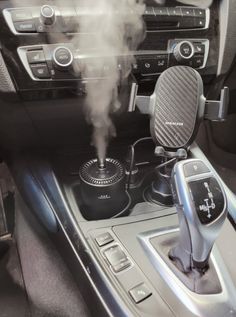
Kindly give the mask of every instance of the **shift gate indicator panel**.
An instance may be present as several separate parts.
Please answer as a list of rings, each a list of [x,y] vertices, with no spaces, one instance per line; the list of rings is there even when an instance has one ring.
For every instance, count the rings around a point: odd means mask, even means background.
[[[215,178],[212,177],[201,180],[189,182],[189,186],[193,200],[195,203],[197,213],[200,220],[202,224],[208,224],[212,222],[218,218],[224,209],[224,198],[218,182]]]

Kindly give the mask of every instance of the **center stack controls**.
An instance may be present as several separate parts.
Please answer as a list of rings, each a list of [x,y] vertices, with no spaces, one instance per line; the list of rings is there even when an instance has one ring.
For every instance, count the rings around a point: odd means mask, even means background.
[[[18,48],[18,53],[21,60],[30,77],[34,80],[76,80],[80,79],[80,70],[86,60],[86,67],[89,67],[89,59],[97,58],[97,56],[89,56],[82,57],[72,44],[68,43],[61,43],[57,44],[52,44],[37,46],[26,46]],[[169,40],[167,50],[156,53],[142,52],[135,52],[136,61],[133,65],[133,74],[143,77],[157,75],[161,73],[169,67],[177,65],[186,65],[200,70],[206,66],[209,50],[209,41],[206,39],[192,39],[188,40],[182,39],[177,39],[175,40]],[[122,65],[127,57],[123,56],[122,57],[118,56],[118,69],[122,68]],[[109,62],[104,67],[104,77],[109,76]],[[93,79],[96,78],[96,74],[91,68],[89,79]],[[92,68],[94,63],[90,63]]]
[[[88,16],[93,14],[92,10],[80,2],[76,5],[70,2],[70,3],[60,6],[48,5],[29,7],[7,8],[3,10],[3,14],[8,25],[12,32],[12,33],[20,35],[36,33],[63,32],[75,33],[79,32],[79,25],[81,17]],[[143,16],[146,26],[147,32],[159,32],[167,30],[173,30],[177,31],[184,30],[197,30],[206,29],[209,27],[210,15],[209,9],[189,7],[159,7],[147,6]],[[122,11],[115,13],[121,15],[132,15],[136,13],[130,8],[125,12]],[[100,12],[101,20],[105,12]]]

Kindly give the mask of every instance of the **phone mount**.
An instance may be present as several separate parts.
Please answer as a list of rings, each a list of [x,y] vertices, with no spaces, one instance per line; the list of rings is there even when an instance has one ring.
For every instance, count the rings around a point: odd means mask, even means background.
[[[220,101],[207,101],[203,92],[204,88],[202,79],[199,73],[193,68],[186,66],[176,66],[168,69],[161,74],[157,82],[153,93],[150,97],[146,96],[136,96],[136,103],[142,113],[148,113],[150,116],[150,130],[152,138],[156,146],[155,151],[155,155],[168,159],[176,158],[176,160],[186,159],[188,149],[196,137],[200,123],[205,119],[216,121],[222,121],[226,119],[229,101],[229,90],[226,86],[222,91]],[[171,168],[163,170],[158,170],[157,180],[152,183],[145,193],[145,199],[151,202],[160,202],[165,205],[171,205],[172,203],[170,186]]]
[[[168,157],[178,156],[177,150],[181,148],[187,150],[189,146],[194,140],[198,131],[199,125],[203,119],[214,121],[225,121],[228,113],[229,97],[229,87],[223,87],[219,101],[206,100],[203,93],[203,83],[200,74],[193,68],[186,66],[176,66],[168,69],[161,74],[156,84],[154,92],[151,96],[136,96],[136,105],[140,112],[144,114],[149,114],[151,118],[150,129],[153,139],[157,146],[156,151],[157,155]]]

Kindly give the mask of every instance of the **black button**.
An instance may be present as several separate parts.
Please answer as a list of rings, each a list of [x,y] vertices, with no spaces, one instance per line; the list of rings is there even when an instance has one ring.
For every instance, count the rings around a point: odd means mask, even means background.
[[[185,42],[180,46],[180,51],[181,55],[185,57],[186,58],[190,57],[193,53],[193,49],[191,45],[189,43]]]
[[[29,20],[30,19],[32,19],[32,15],[30,11],[28,10],[15,10],[11,11],[11,14],[13,22]]]
[[[144,283],[143,283],[139,285],[130,290],[129,292],[132,298],[136,304],[140,303],[141,302],[152,295],[152,293],[147,287]]]
[[[205,46],[206,45],[202,44],[195,43],[194,45],[194,49],[196,54],[204,54],[205,52]]]
[[[45,58],[44,53],[42,50],[37,50],[39,51],[31,51],[27,52],[27,58],[29,63],[31,64],[45,62]]]
[[[194,28],[194,18],[192,17],[183,17],[179,19],[181,20],[180,21],[179,28],[184,29],[190,29]]]
[[[185,177],[188,177],[201,174],[210,172],[210,171],[206,165],[202,162],[200,161],[194,161],[196,162],[191,162],[184,164],[184,173]]]
[[[163,16],[168,16],[169,14],[167,8],[162,8],[164,7],[160,8],[155,7],[154,10],[155,14],[158,16],[158,15]]]
[[[169,8],[168,9],[169,15],[172,16],[182,16],[182,13],[180,8],[171,7]]]
[[[114,241],[114,240],[110,233],[106,232],[107,233],[103,233],[97,236],[95,239],[98,245],[101,247],[105,245]]]
[[[48,69],[47,64],[43,63],[45,64],[41,63],[43,64],[36,64],[31,66],[31,68],[33,75],[37,78],[41,79],[45,79],[50,78],[50,75]]]
[[[150,59],[146,58],[148,59],[142,59],[138,60],[138,63],[141,74],[145,75],[149,74],[153,74],[157,73],[156,60],[154,59]]]
[[[68,65],[71,61],[72,58],[71,54],[69,50],[65,48],[60,48],[56,50],[55,55],[55,59],[59,64],[64,66]]]
[[[112,267],[115,272],[118,272],[122,270],[131,265],[131,264],[127,257],[120,247],[121,246],[116,245],[104,251],[104,254],[106,258]]]
[[[191,8],[181,8],[182,12],[182,14],[184,17],[187,16],[191,17],[194,16],[194,10]]]
[[[165,55],[161,55],[156,57],[156,61],[157,71],[158,73],[163,71],[167,68],[168,64],[167,66],[168,62],[168,56],[167,54]]]
[[[31,20],[28,21],[16,22],[14,24],[16,31],[21,33],[36,32],[36,30],[34,22]]]
[[[191,66],[195,68],[199,68],[203,66],[204,60],[204,55],[199,55],[201,56],[195,56],[193,57],[191,62],[192,64]]]
[[[195,8],[194,7],[194,12],[196,17],[205,18],[206,14],[206,10],[205,9]]]
[[[206,23],[206,20],[203,18],[195,18],[194,25],[196,28],[204,28]]]

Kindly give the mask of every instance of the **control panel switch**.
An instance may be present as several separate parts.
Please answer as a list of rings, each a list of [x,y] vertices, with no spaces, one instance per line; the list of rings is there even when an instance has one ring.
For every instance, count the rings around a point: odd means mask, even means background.
[[[49,5],[43,5],[41,8],[40,12],[41,16],[41,19],[45,25],[52,25],[55,21],[56,17],[54,8]]]
[[[189,41],[180,41],[175,47],[173,52],[175,57],[178,62],[185,62],[189,60],[193,57],[194,53],[194,48],[193,44]]]
[[[186,16],[189,17],[193,17],[194,15],[194,9],[190,8],[181,8],[182,12],[182,14],[185,18]]]
[[[194,68],[199,68],[203,66],[204,60],[204,56],[202,55],[198,55],[200,56],[194,56],[192,60],[191,61],[192,65],[190,65]]]
[[[43,63],[41,64],[35,64],[31,66],[31,68],[33,75],[37,78],[42,79],[46,79],[51,78],[47,65],[48,64]]]
[[[195,17],[205,18],[206,16],[206,10],[204,9],[198,8],[194,8],[194,11]]]
[[[45,62],[45,58],[44,53],[42,50],[34,50],[36,51],[31,51],[27,52],[27,57],[29,64],[33,64],[38,63]]]
[[[208,167],[202,162],[201,161],[197,161],[193,163],[189,162],[191,163],[188,163],[184,164],[183,169],[184,169],[184,173],[185,177],[190,177],[196,175],[207,173],[211,172],[210,171]]]
[[[195,54],[205,54],[205,45],[203,44],[196,43],[195,42],[194,47]]]
[[[124,253],[119,245],[117,245],[110,247],[111,248],[105,250],[104,253],[105,256],[112,268],[116,273],[119,272],[128,267],[132,264],[131,263],[127,257],[125,253]]]
[[[69,48],[62,46],[56,48],[53,53],[53,61],[56,67],[62,69],[60,70],[65,70],[69,68],[72,64],[74,59],[71,51]]]
[[[146,299],[152,295],[152,293],[144,283],[143,283],[139,285],[130,290],[129,293],[136,304],[140,303],[141,302]]]
[[[203,28],[205,26],[206,20],[205,18],[195,18],[194,25],[195,28]]]
[[[27,20],[29,21],[15,22],[14,24],[16,31],[20,33],[27,33],[36,32],[36,28],[33,20]]]
[[[11,13],[12,21],[15,22],[30,20],[32,19],[32,15],[30,11],[29,10],[25,10],[17,9],[16,10],[12,10]]]
[[[114,240],[110,233],[108,232],[104,232],[106,233],[103,233],[97,236],[95,239],[99,247],[101,247],[105,245],[114,241]]]
[[[170,7],[169,9],[168,7],[169,15],[172,16],[177,16],[181,17],[182,15],[181,8],[175,7]]]

